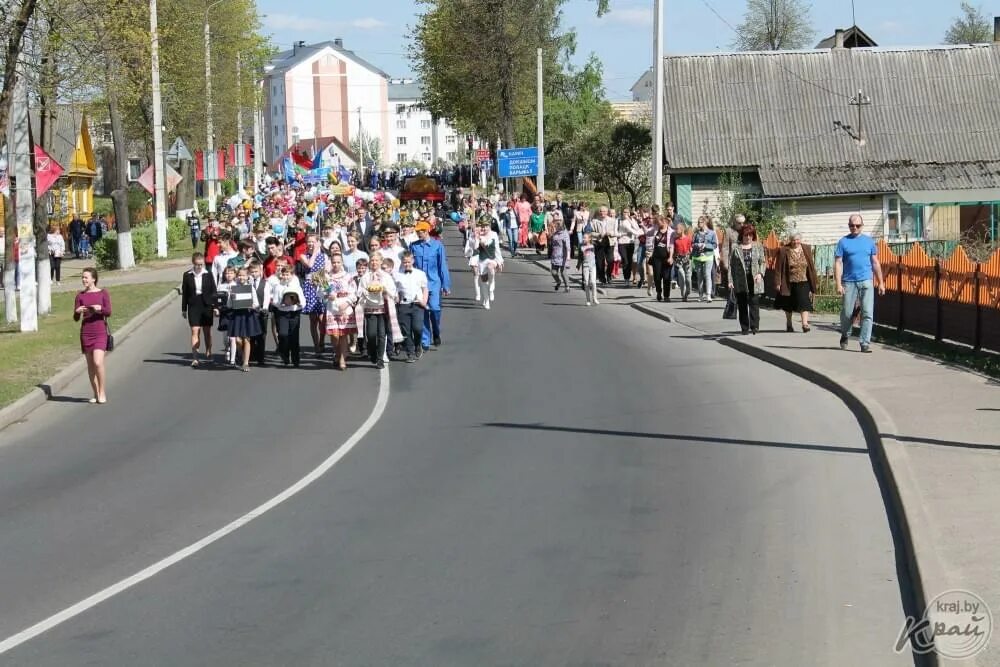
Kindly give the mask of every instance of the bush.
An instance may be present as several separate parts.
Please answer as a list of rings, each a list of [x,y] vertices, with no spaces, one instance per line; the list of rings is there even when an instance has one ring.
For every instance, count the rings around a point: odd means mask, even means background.
[[[187,223],[184,219],[178,218],[168,218],[167,235],[168,248],[173,248],[183,244],[189,237],[189,228]]]
[[[94,213],[101,215],[113,215],[114,212],[112,200],[110,196],[102,195],[95,195],[94,200]]]
[[[131,235],[134,257],[136,264],[147,262],[156,257],[156,231],[154,225],[147,225],[132,228]],[[107,232],[95,245],[93,252],[98,268],[105,270],[113,270],[119,268],[118,261],[118,236],[116,232]]]

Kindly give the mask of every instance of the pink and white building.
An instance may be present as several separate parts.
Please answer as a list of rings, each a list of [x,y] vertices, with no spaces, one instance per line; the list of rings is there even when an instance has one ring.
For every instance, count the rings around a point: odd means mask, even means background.
[[[292,49],[277,54],[264,70],[264,118],[265,160],[269,166],[293,145],[311,149],[322,138],[335,138],[346,147],[359,133],[381,139],[381,164],[389,164],[392,160],[390,141],[389,75],[345,48],[341,39],[308,45],[300,41]],[[354,156],[345,154],[344,163],[352,163]]]

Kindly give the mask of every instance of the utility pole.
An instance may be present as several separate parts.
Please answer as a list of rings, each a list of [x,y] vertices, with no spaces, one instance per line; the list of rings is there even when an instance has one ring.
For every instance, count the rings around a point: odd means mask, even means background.
[[[662,37],[663,27],[663,0],[654,0],[654,64],[653,69],[654,83],[653,112],[652,116],[653,130],[652,163],[651,183],[653,204],[663,208],[663,145],[664,141],[663,126],[663,81],[664,77],[663,64],[663,41]]]
[[[365,154],[365,140],[363,132],[362,119],[361,115],[362,111],[362,107],[358,106],[358,113],[359,126],[358,133],[359,157],[361,163],[359,166],[359,173],[362,174],[362,179],[365,172],[365,164],[364,160]]]
[[[544,121],[543,80],[543,49],[538,47],[537,52],[537,139],[538,161],[537,189],[539,194],[543,193],[545,188]]]
[[[245,154],[243,132],[243,111],[241,77],[241,64],[239,54],[237,54],[236,61],[237,111],[237,140],[234,157],[236,158],[237,176],[237,188],[242,193],[245,187]]]
[[[208,203],[208,211],[214,213],[217,209],[216,196],[217,162],[214,151],[214,134],[212,88],[211,67],[211,52],[209,11],[223,0],[216,0],[206,7],[204,17],[203,29],[204,35],[206,95],[207,111],[207,130],[204,173]]]
[[[263,157],[262,125],[260,101],[262,98],[262,93],[263,81],[258,85],[255,81],[254,90],[254,102],[253,133],[254,150],[253,169],[254,187],[256,188],[263,175],[262,163]]]
[[[157,0],[150,0],[151,59],[152,67],[152,95],[153,117],[154,147],[154,177],[155,223],[157,234],[157,256],[166,257],[168,253],[167,242],[167,225],[166,212],[167,196],[165,180],[165,165],[163,141],[162,108],[160,85],[158,32],[157,23]]]
[[[862,89],[859,89],[856,97],[851,98],[848,104],[852,106],[856,106],[858,111],[857,141],[860,146],[864,146],[866,142],[863,133],[863,108],[872,104],[871,98],[863,93]]]

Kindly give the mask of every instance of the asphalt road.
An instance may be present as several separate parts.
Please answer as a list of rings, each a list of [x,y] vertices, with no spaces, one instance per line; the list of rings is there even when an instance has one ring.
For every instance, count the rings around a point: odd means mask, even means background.
[[[913,663],[891,651],[903,617],[890,531],[859,427],[844,405],[811,384],[608,299],[588,310],[581,292],[554,293],[547,275],[527,262],[508,262],[493,310],[486,312],[473,302],[471,277],[453,253],[456,289],[445,310],[445,346],[414,365],[391,364],[388,407],[369,433],[325,475],[286,502],[178,563],[0,655],[2,665],[414,665],[884,665]],[[187,546],[281,492],[325,460],[370,414],[379,390],[379,373],[362,365],[344,374],[310,365],[298,371],[272,368],[249,373],[191,369],[184,365],[185,333],[178,309],[169,309],[113,354],[107,407],[57,400],[0,435],[0,641]],[[66,393],[87,396],[81,382]]]

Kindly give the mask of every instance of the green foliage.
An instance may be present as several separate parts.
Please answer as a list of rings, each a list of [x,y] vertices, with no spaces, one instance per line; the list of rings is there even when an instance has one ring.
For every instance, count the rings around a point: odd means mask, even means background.
[[[156,259],[157,255],[157,238],[155,224],[143,224],[132,228],[131,235],[134,257],[137,265]],[[113,270],[118,268],[118,235],[115,231],[106,232],[93,248],[94,259],[98,268],[104,270]],[[189,237],[189,233],[186,221],[178,218],[168,219],[167,234],[168,248],[182,247]]]
[[[236,182],[232,179],[227,178],[219,182],[221,193],[224,197],[229,197],[233,195],[236,191]]]
[[[757,230],[760,239],[766,238],[772,231],[782,240],[789,231],[788,217],[794,217],[797,211],[795,203],[786,208],[774,203],[755,201],[756,194],[745,186],[741,175],[735,171],[721,175],[719,179],[719,188],[722,193],[721,202],[718,211],[708,211],[707,214],[713,217],[717,217],[722,225],[727,226],[735,215],[744,215],[748,223],[753,224]],[[696,217],[701,213],[695,213]]]
[[[94,197],[94,212],[100,215],[112,215],[114,211],[113,208],[113,203],[110,196],[103,196],[99,195]]]
[[[366,134],[363,139],[357,135],[350,140],[350,148],[361,161],[363,156],[365,166],[373,161],[379,166],[382,164],[382,152],[380,138],[373,136],[369,136]],[[419,166],[423,166],[422,162]]]
[[[587,176],[593,180],[598,190],[606,193],[615,205],[639,206],[649,195],[650,181],[649,161],[651,157],[651,132],[648,127],[629,121],[621,121],[612,123],[604,123],[593,129],[579,145],[580,163]]]
[[[748,0],[743,22],[736,29],[737,37],[732,44],[734,48],[743,51],[788,50],[809,48],[815,32],[812,27],[809,6],[804,0]]]
[[[960,4],[962,15],[956,18],[948,29],[944,38],[945,44],[969,44],[991,42],[993,35],[992,27],[987,16],[981,7],[977,7],[968,2],[964,1]]]
[[[465,0],[417,0],[424,11],[419,14],[415,31],[417,38],[411,48],[410,59],[424,86],[423,104],[436,116],[449,119],[463,130],[469,129],[488,137],[502,136],[504,145],[511,146],[515,143],[515,118],[532,112],[535,106],[536,50],[542,48],[546,79],[559,73],[559,56],[573,52],[575,35],[559,33],[561,7],[565,0],[505,0],[501,2],[469,2]]]

